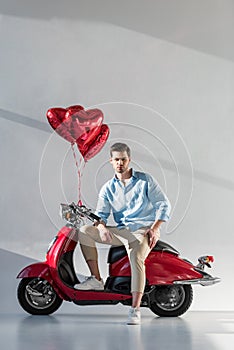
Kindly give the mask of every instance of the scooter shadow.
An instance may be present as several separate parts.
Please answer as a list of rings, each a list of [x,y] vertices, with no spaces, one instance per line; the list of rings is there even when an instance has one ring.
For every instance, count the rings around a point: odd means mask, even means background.
[[[58,324],[60,323],[59,319],[55,316],[49,315],[30,315],[25,317],[20,321],[20,325],[22,326],[39,327],[42,325],[44,326],[46,324]]]
[[[56,316],[60,321],[60,322],[72,320],[77,323],[97,325],[97,324],[108,325],[118,325],[125,324],[127,320],[125,320],[127,316],[122,313],[121,315],[119,314],[111,313],[113,314],[107,313],[109,314],[103,313],[83,313],[75,314],[61,313]]]

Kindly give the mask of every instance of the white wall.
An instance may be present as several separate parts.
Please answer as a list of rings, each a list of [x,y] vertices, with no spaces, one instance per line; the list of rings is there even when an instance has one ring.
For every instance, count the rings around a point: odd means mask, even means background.
[[[117,140],[127,141],[133,149],[133,166],[151,173],[157,178],[173,203],[173,214],[168,226],[164,228],[162,238],[180,250],[182,255],[195,262],[199,255],[214,254],[215,262],[212,274],[222,277],[222,283],[211,288],[197,288],[193,310],[234,310],[234,300],[225,296],[234,286],[234,282],[230,278],[230,272],[234,266],[233,255],[232,215],[234,186],[232,153],[233,145],[233,122],[232,117],[234,106],[232,95],[234,85],[233,44],[233,2],[223,1],[151,1],[146,4],[140,1],[113,2],[107,1],[79,1],[21,2],[21,6],[15,1],[0,2],[0,89],[1,195],[2,228],[0,238],[0,248],[36,259],[43,259],[46,246],[63,222],[58,216],[59,202],[77,200],[77,184],[76,171],[68,143],[52,132],[46,121],[46,110],[51,107],[81,104],[87,108],[98,107],[104,112],[106,122],[110,127],[111,135],[104,149],[85,166],[82,184],[82,198],[87,205],[95,207],[97,192],[101,185],[113,173],[107,162],[109,145]],[[101,269],[106,275],[106,264],[101,260]],[[101,257],[106,255],[106,249],[101,249]],[[83,272],[87,269],[83,266],[79,269]]]

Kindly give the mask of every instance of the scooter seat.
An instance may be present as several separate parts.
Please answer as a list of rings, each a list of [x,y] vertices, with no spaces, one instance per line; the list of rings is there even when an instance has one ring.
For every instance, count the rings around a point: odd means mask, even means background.
[[[107,261],[109,263],[113,263],[121,259],[122,258],[127,255],[127,252],[124,245],[120,246],[112,246],[109,251]],[[167,252],[172,254],[179,255],[179,253],[177,250],[167,243],[160,240],[158,240],[152,251],[160,251]]]
[[[179,255],[179,252],[173,247],[167,243],[160,240],[158,240],[156,244],[152,250],[155,251],[160,251],[167,252],[177,255]]]

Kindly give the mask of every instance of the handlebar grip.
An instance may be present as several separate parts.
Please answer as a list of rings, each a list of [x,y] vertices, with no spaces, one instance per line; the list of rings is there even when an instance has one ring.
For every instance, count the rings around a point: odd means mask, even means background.
[[[90,213],[89,216],[94,219],[98,221],[102,220],[101,219],[101,218],[93,213]]]

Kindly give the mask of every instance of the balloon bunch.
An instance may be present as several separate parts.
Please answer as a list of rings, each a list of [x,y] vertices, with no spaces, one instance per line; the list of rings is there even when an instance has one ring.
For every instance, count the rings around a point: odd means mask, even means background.
[[[102,148],[105,144],[109,135],[109,128],[106,124],[102,124],[104,117],[102,111],[98,109],[92,109],[84,111],[84,107],[79,105],[75,105],[67,108],[52,108],[47,111],[47,118],[50,124],[55,131],[61,136],[72,144],[76,144],[85,161],[87,161],[96,155]]]
[[[47,112],[47,119],[53,129],[62,137],[69,142],[70,142],[78,171],[79,191],[79,196],[78,201],[80,201],[80,189],[81,185],[80,182],[82,174],[75,154],[74,145],[76,145],[83,158],[85,163],[101,151],[107,140],[109,135],[109,129],[108,125],[102,123],[104,118],[102,111],[98,109],[85,110],[81,105],[75,105],[65,108],[58,107],[54,108],[50,108]]]

